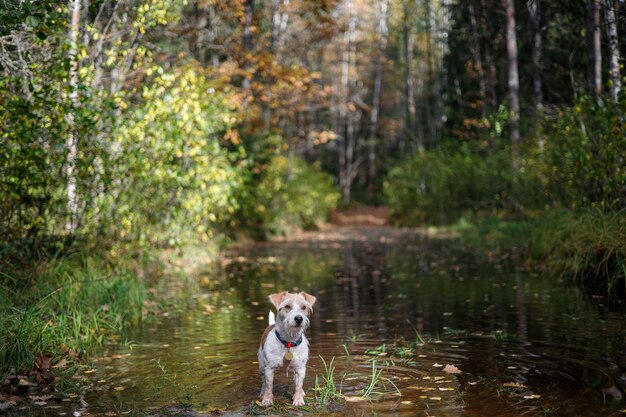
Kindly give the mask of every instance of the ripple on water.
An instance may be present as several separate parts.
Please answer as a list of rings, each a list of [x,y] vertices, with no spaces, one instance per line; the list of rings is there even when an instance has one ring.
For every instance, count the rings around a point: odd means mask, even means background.
[[[254,405],[260,386],[256,353],[269,308],[267,294],[281,290],[305,290],[319,296],[310,332],[311,353],[305,385],[308,402],[315,402],[315,379],[325,377],[324,361],[335,366],[334,383],[348,399],[314,414],[368,416],[617,416],[626,406],[623,399],[626,386],[626,336],[623,312],[609,310],[561,282],[516,270],[511,264],[462,250],[450,240],[432,240],[410,231],[379,229],[363,233],[334,231],[311,238],[255,245],[226,255],[220,260],[220,280],[212,280],[198,297],[199,305],[177,318],[164,319],[151,327],[134,329],[127,335],[134,345],[107,347],[81,377],[91,385],[83,398],[90,406],[78,403],[64,404],[64,412],[80,410],[94,414],[116,411],[149,410],[151,415],[171,404],[192,404],[194,409],[205,412],[217,410],[237,415],[259,410]],[[281,408],[287,405],[292,388],[289,376],[278,372],[275,393]],[[378,384],[369,388],[374,374]]]

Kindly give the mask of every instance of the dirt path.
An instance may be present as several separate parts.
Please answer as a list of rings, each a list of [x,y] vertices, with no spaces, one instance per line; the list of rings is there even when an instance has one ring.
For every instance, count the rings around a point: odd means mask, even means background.
[[[341,211],[332,211],[329,218],[331,224],[337,226],[384,226],[389,224],[389,209],[386,207],[363,206],[363,207],[352,208]]]

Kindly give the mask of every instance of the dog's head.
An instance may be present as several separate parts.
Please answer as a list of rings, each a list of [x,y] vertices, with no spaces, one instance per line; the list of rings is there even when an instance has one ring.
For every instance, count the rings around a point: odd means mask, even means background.
[[[289,293],[283,290],[283,292],[269,295],[269,299],[277,310],[277,315],[276,322],[279,327],[293,335],[304,332],[309,324],[309,319],[312,314],[313,305],[317,302],[315,297],[303,291],[299,293]]]

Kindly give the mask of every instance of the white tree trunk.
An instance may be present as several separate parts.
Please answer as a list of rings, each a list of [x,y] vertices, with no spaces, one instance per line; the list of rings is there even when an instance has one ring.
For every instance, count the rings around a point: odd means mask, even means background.
[[[388,0],[378,0],[376,3],[377,27],[378,37],[378,44],[374,74],[374,86],[372,94],[372,109],[370,115],[370,123],[368,147],[368,181],[371,186],[376,174],[376,147],[379,115],[380,107],[380,100],[382,85],[383,65],[388,37],[387,15],[388,13]]]
[[[621,87],[620,56],[616,17],[614,5],[612,0],[604,0],[604,7],[609,50],[609,71],[611,83],[611,98],[614,103],[617,103],[619,94]]]
[[[70,99],[73,109],[68,113],[67,118],[70,132],[66,141],[66,165],[65,172],[67,180],[67,191],[68,219],[66,223],[66,229],[69,233],[73,233],[76,229],[78,220],[78,205],[76,167],[77,148],[78,136],[75,123],[74,111],[78,105],[78,42],[81,6],[80,0],[72,0],[71,24],[69,33],[70,45],[70,49],[69,53],[71,62],[69,80]]]

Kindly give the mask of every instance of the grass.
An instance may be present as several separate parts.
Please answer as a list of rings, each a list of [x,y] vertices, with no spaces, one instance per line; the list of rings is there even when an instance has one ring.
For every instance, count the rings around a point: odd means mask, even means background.
[[[531,262],[546,272],[560,278],[569,280],[586,288],[592,292],[610,297],[626,298],[626,211],[612,212],[588,209],[576,212],[564,210],[543,211],[540,215],[522,220],[505,220],[494,217],[484,217],[469,221],[462,221],[450,228],[460,234],[461,241],[466,245],[485,251],[499,253],[507,252],[513,254],[522,261]]]
[[[77,255],[72,257],[52,261],[28,282],[22,277],[2,277],[0,291],[0,373],[29,371],[44,364],[48,367],[64,359],[68,362],[76,361],[80,356],[105,342],[110,335],[118,334],[126,327],[141,320],[144,313],[145,286],[130,269],[115,269],[104,261],[93,257]]]
[[[332,402],[339,401],[343,398],[343,396],[340,389],[338,390],[334,380],[335,367],[334,366],[334,356],[328,364],[323,357],[319,356],[324,366],[324,374],[320,376],[316,375],[315,382],[315,400],[318,406],[325,406]]]
[[[363,390],[362,397],[368,399],[374,394],[382,394],[379,392],[374,391],[376,387],[379,383],[382,373],[382,369],[378,369],[376,366],[376,361],[372,361],[370,380],[367,386]]]

